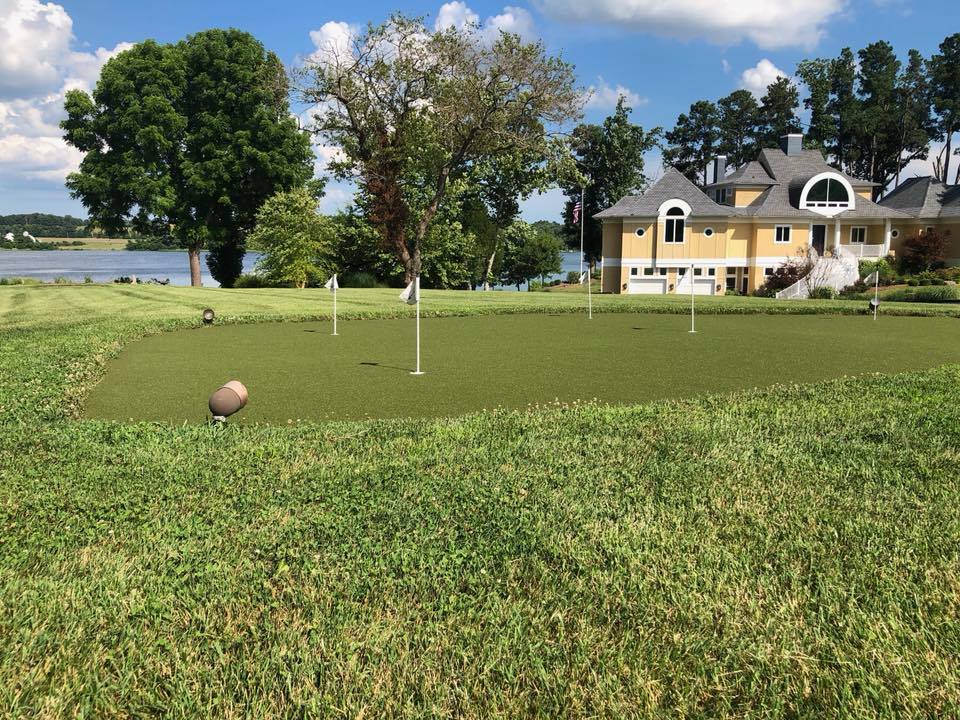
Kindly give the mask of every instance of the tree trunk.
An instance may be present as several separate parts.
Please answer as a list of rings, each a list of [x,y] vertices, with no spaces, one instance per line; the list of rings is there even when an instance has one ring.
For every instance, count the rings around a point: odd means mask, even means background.
[[[952,151],[952,143],[953,129],[949,128],[946,137],[945,155],[944,160],[942,182],[946,185],[949,181],[950,160]]]
[[[494,249],[489,258],[483,274],[482,283],[483,291],[490,291],[490,285],[489,281],[497,253],[496,249]]]
[[[188,250],[188,256],[190,269],[191,283],[191,287],[201,287],[202,283],[200,261],[200,251],[199,247],[190,247]]]

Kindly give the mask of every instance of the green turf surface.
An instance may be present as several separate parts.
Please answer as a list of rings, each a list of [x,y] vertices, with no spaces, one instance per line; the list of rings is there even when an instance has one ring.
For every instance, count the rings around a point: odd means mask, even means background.
[[[241,416],[245,421],[286,422],[312,420],[450,416],[491,409],[583,401],[626,404],[782,383],[806,383],[847,375],[925,368],[960,360],[960,328],[956,319],[891,317],[875,322],[869,317],[813,316],[701,316],[698,334],[689,334],[690,322],[685,316],[617,313],[587,319],[582,315],[508,315],[427,319],[422,322],[424,377],[413,377],[415,325],[411,320],[368,320],[340,323],[340,336],[332,337],[329,323],[276,323],[193,329],[151,337],[130,345],[109,367],[105,378],[90,394],[85,415],[101,419],[197,422],[207,419],[206,398],[226,380],[241,379],[251,392],[251,403]]]
[[[198,324],[198,309],[213,304],[228,323],[318,319],[330,298],[320,292],[81,287],[73,288],[0,288],[0,718],[356,718],[960,718],[960,366],[629,406],[581,406],[478,414],[450,419],[211,427],[79,420],[79,410],[113,358],[142,337]],[[430,313],[561,312],[575,308],[561,295],[430,293]],[[783,303],[725,297],[702,307],[716,313],[862,312],[862,303]],[[343,292],[345,319],[407,315],[393,291]],[[683,313],[682,304],[668,298],[603,299],[604,311]],[[955,314],[955,309],[918,306],[909,311]]]

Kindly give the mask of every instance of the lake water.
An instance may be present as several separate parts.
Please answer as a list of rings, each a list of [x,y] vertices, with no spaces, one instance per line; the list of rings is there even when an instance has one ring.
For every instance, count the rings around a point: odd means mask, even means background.
[[[136,276],[141,283],[152,279],[169,280],[172,285],[189,286],[190,280],[187,254],[182,252],[120,251],[34,251],[0,250],[0,277],[29,277],[44,281],[52,281],[58,278],[65,278],[73,282],[82,283],[88,276],[95,282],[110,282],[121,276]],[[559,276],[564,278],[568,272],[579,270],[580,253],[563,253],[563,273]],[[217,287],[218,283],[208,273],[205,253],[200,261],[204,286]],[[259,256],[249,252],[244,259],[244,272],[251,272]]]

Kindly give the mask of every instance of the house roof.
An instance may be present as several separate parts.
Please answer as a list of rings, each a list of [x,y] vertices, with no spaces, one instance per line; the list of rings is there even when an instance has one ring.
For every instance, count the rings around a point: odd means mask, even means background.
[[[774,179],[770,177],[763,165],[756,161],[751,161],[720,181],[707,186],[708,189],[731,186],[767,186],[777,183]]]
[[[854,178],[831,167],[818,150],[805,150],[796,155],[787,156],[781,149],[766,149],[760,152],[758,161],[749,163],[720,182],[707,188],[734,185],[763,185],[767,186],[761,195],[748,206],[737,208],[716,203],[702,190],[674,168],[668,167],[663,178],[642,195],[624,197],[612,207],[597,214],[595,218],[649,217],[656,216],[662,203],[671,199],[682,199],[692,207],[692,216],[707,217],[755,217],[824,219],[823,215],[807,209],[800,209],[800,198],[803,189],[810,179],[819,174],[828,172],[841,175],[856,191],[876,187],[875,183]],[[840,219],[893,219],[910,217],[897,207],[879,204],[857,196],[855,210],[846,210],[833,217]],[[958,194],[956,210],[960,217],[960,194]]]
[[[885,207],[895,209],[909,216],[920,218],[960,217],[960,186],[949,186],[931,176],[908,179],[884,198],[880,204]]]
[[[737,215],[736,208],[718,204],[711,199],[698,187],[673,167],[667,167],[662,178],[641,195],[628,196],[623,198],[612,207],[595,215],[597,219],[611,218],[657,216],[661,204],[672,199],[681,199],[690,205],[694,216],[707,217],[728,217]]]

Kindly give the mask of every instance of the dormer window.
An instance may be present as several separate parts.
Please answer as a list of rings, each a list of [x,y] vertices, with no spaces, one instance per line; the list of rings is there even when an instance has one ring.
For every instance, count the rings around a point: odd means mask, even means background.
[[[671,244],[682,244],[684,240],[684,232],[685,226],[684,213],[681,208],[675,207],[668,210],[665,222],[665,233],[664,242]]]
[[[851,210],[855,208],[855,193],[847,180],[838,174],[834,173],[822,173],[808,181],[802,192],[800,200],[800,209],[807,209],[826,216],[834,216],[846,210]]]

